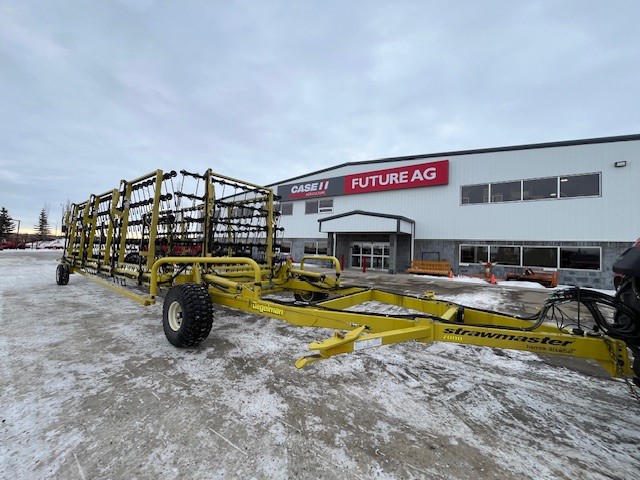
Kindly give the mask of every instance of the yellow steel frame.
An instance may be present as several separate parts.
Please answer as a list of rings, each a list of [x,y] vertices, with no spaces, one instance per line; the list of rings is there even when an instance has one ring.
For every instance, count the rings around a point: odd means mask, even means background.
[[[320,342],[314,342],[309,347],[313,354],[303,357],[296,362],[296,367],[301,368],[315,361],[368,348],[413,340],[428,344],[435,341],[528,351],[535,353],[559,355],[596,360],[611,376],[633,376],[625,342],[604,337],[579,336],[558,329],[555,325],[544,324],[534,331],[527,331],[532,322],[505,315],[478,310],[428,298],[421,298],[367,288],[336,288],[334,292],[338,297],[311,305],[304,306],[276,303],[263,299],[257,300],[251,295],[237,295],[221,292],[219,288],[209,287],[209,293],[214,303],[283,320],[298,326],[329,328],[337,330],[336,336]],[[389,315],[357,313],[346,309],[369,301],[373,301],[397,306],[424,313],[413,318],[396,317]],[[463,319],[457,320],[460,312],[464,313]]]
[[[243,183],[257,192],[257,198],[265,202],[267,225],[265,263],[246,257],[211,255],[207,246],[210,239],[206,235],[201,256],[159,256],[156,250],[156,237],[160,216],[162,170],[128,182],[122,181],[120,189],[91,197],[88,202],[76,205],[65,215],[68,244],[62,261],[70,270],[143,305],[155,303],[161,289],[172,285],[193,282],[207,285],[212,303],[285,321],[296,326],[329,328],[337,331],[333,337],[309,345],[310,354],[299,359],[295,366],[301,368],[315,361],[368,348],[409,341],[425,343],[442,342],[510,349],[595,360],[612,376],[634,376],[625,343],[605,336],[578,335],[550,324],[541,324],[532,332],[532,321],[497,313],[470,308],[432,298],[405,295],[362,287],[341,286],[339,260],[331,256],[310,256],[302,258],[298,268],[288,261],[276,268],[273,230],[276,223],[273,191],[255,185]],[[138,252],[147,258],[137,269],[125,262],[129,213],[134,183],[154,180],[156,188],[152,195],[149,224],[148,250]],[[214,220],[217,199],[211,186],[212,172],[208,169],[204,176],[207,187],[202,205],[194,208],[203,211],[206,233]],[[402,307],[416,313],[409,315],[393,315],[357,312],[348,310],[365,302],[378,302]],[[283,292],[301,293],[314,292],[331,295],[328,299],[316,302],[281,302],[264,297]],[[102,215],[110,218],[103,249],[94,247],[98,226],[99,207],[110,202],[109,210],[104,209]],[[312,259],[333,265],[332,275],[328,275],[304,268]],[[126,286],[127,279],[148,290],[142,294]],[[223,181],[240,182],[229,177],[219,176]],[[228,229],[228,241],[230,246],[232,231]],[[104,230],[104,224],[100,231],[100,246]],[[230,206],[223,202],[223,208],[230,210]]]
[[[340,354],[355,352],[363,349],[414,340],[422,343],[443,342],[527,351],[540,354],[549,354],[596,360],[611,376],[634,376],[625,342],[600,336],[580,336],[559,329],[554,325],[542,324],[534,331],[527,331],[532,322],[506,315],[470,308],[426,297],[416,297],[362,287],[342,287],[338,280],[301,268],[294,268],[289,262],[279,273],[278,277],[267,278],[268,272],[252,259],[227,257],[165,257],[156,261],[148,275],[149,295],[139,294],[94,275],[79,271],[96,282],[144,305],[155,303],[163,276],[157,272],[164,265],[189,264],[191,272],[183,275],[179,283],[195,282],[208,284],[212,303],[285,321],[293,325],[334,329],[337,333],[332,338],[310,344],[311,354],[300,358],[295,366],[301,368],[313,362]],[[302,287],[332,294],[334,298],[312,304],[281,303],[262,298],[266,295],[287,291],[303,291]],[[378,302],[401,307],[421,313],[412,318],[382,314],[361,313],[347,310],[365,302]],[[234,267],[232,274],[244,276],[241,281],[208,272],[210,266]],[[324,283],[324,288],[314,287],[297,277],[310,276]],[[338,260],[333,258],[334,265],[339,265]]]

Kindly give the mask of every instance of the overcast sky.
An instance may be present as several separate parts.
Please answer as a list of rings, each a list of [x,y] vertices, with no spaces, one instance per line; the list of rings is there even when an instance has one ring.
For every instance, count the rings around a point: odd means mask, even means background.
[[[291,1],[0,0],[0,204],[26,229],[35,226],[41,208],[49,206],[50,225],[59,227],[62,203],[85,201],[90,195],[116,188],[121,178],[130,179],[156,169],[204,171],[208,166],[220,173],[264,185],[345,162],[416,154],[640,133],[640,0],[460,1]]]

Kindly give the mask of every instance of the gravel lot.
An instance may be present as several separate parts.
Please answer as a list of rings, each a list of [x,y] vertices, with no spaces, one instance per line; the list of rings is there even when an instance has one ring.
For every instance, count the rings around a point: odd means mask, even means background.
[[[259,316],[218,308],[211,336],[196,349],[177,350],[163,338],[160,305],[142,307],[73,274],[67,287],[54,284],[57,251],[4,251],[0,253],[0,392],[3,408],[0,414],[0,478],[128,479],[187,478],[328,479],[432,479],[625,479],[636,478],[640,469],[640,409],[623,382],[610,379],[592,362],[560,358],[542,358],[531,353],[441,344],[408,343],[337,357],[298,372],[293,365],[311,341],[326,338],[327,331],[299,328]],[[403,292],[433,290],[441,297],[513,313],[530,313],[545,300],[546,290],[468,284],[425,278],[353,271],[345,273],[346,282],[384,286]]]

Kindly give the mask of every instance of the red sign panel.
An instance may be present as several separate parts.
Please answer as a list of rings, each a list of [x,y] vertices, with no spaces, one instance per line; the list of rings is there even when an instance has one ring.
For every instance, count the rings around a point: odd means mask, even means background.
[[[366,172],[345,176],[344,191],[345,194],[354,194],[370,192],[382,191],[448,184],[449,164],[448,159],[443,161],[431,162],[418,165],[410,165],[370,172]]]
[[[278,186],[278,193],[284,201],[296,200],[305,198],[332,197],[343,195],[392,190],[448,184],[449,166],[449,160],[442,160],[433,162],[355,174],[342,177],[334,177],[307,181],[301,183],[282,185]]]

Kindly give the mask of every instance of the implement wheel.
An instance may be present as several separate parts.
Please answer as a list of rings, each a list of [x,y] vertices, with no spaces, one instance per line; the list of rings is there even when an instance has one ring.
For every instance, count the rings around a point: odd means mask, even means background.
[[[633,354],[633,358],[632,369],[634,373],[634,377],[633,380],[634,384],[640,387],[640,347],[632,347],[631,349]]]
[[[56,283],[59,285],[67,285],[69,281],[70,273],[69,266],[65,264],[58,264],[56,271]]]
[[[295,293],[294,296],[295,300],[301,302],[309,302],[320,301],[324,300],[328,298],[328,294],[319,292],[305,292],[301,294]]]
[[[173,286],[169,290],[164,300],[163,309],[163,326],[166,337],[171,344],[180,348],[196,346],[208,336],[212,327],[213,317],[213,309],[206,285],[191,283]]]

